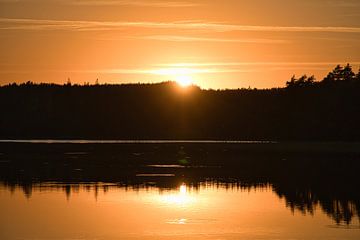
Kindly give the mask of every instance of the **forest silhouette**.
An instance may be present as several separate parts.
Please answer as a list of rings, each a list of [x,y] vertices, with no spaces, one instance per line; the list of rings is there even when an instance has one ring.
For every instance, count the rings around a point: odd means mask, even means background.
[[[5,139],[178,139],[247,140],[301,141],[355,141],[360,139],[360,97],[360,72],[355,74],[350,64],[343,66],[338,65],[322,81],[316,81],[314,76],[291,77],[284,88],[262,89],[245,89],[203,90],[196,86],[191,86],[185,89],[170,81],[156,84],[133,84],[111,85],[107,84],[81,85],[67,83],[63,85],[51,84],[37,84],[30,82],[19,84],[14,83],[0,87],[0,105],[1,109],[0,126],[0,138]]]

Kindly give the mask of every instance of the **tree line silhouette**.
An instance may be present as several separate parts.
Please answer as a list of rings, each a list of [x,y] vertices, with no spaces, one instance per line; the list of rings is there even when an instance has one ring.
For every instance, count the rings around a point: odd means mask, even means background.
[[[301,140],[316,141],[324,140],[331,141],[355,141],[360,139],[360,97],[360,73],[355,74],[349,64],[343,67],[339,65],[321,81],[316,81],[314,76],[293,77],[286,84],[286,88],[260,89],[204,90],[194,86],[183,89],[173,82],[167,82],[155,84],[124,84],[120,85],[98,84],[73,85],[70,81],[64,85],[50,84],[35,84],[31,82],[20,84],[11,84],[0,87],[0,138],[5,139],[11,138],[18,139],[38,138],[53,139],[198,139],[231,140],[264,140],[297,141]]]
[[[351,65],[349,64],[348,64],[344,66],[338,65],[330,72],[328,74],[322,81],[316,83],[316,79],[314,75],[310,76],[304,75],[297,79],[295,75],[288,81],[286,83],[287,88],[312,87],[311,86],[317,85],[321,86],[333,84],[338,84],[343,83],[341,84],[357,83],[360,79],[360,68],[358,73],[356,74],[354,73]]]

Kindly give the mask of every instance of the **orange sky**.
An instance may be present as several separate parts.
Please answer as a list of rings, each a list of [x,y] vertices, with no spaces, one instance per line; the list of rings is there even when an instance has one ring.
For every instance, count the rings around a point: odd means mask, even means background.
[[[95,82],[98,77],[100,83],[154,82],[169,80],[189,80],[204,88],[227,88],[250,87],[265,88],[282,86],[294,74],[314,74],[320,79],[337,64],[353,63],[356,72],[360,64],[360,0],[254,0],[250,1],[240,0],[71,0],[0,0],[0,84],[27,81],[65,83],[69,77],[73,83]]]

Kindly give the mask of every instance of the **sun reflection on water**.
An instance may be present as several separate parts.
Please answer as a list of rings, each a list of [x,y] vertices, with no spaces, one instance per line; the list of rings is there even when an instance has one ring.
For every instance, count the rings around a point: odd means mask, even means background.
[[[187,219],[183,218],[179,218],[181,219],[175,219],[167,221],[166,223],[171,224],[176,224],[183,225],[187,223]]]
[[[172,189],[157,188],[152,186],[148,187],[121,187],[116,184],[92,184],[64,185],[53,183],[34,185],[26,194],[33,193],[24,197],[24,187],[19,185],[14,187],[12,191],[6,186],[0,184],[0,236],[6,235],[0,239],[48,239],[54,236],[58,239],[72,239],[87,232],[86,239],[95,239],[91,236],[105,236],[101,239],[196,239],[287,239],[292,236],[303,239],[359,239],[358,229],[359,223],[357,219],[347,227],[347,233],[344,225],[334,225],[333,219],[328,217],[323,211],[316,211],[310,217],[303,212],[299,214],[290,211],[284,207],[287,203],[284,198],[280,199],[272,188],[233,188],[218,184],[204,184],[197,186],[183,183]],[[65,199],[64,192],[69,195],[69,199]],[[21,221],[15,216],[21,216]],[[95,192],[97,199],[93,198]]]
[[[180,194],[184,194],[183,195],[187,193],[187,186],[184,184],[182,184],[179,189]]]
[[[181,184],[177,190],[176,192],[169,192],[161,193],[161,194],[157,196],[157,200],[160,204],[164,205],[168,205],[172,207],[180,207],[184,208],[185,207],[189,207],[196,202],[196,197],[188,193],[188,188],[185,184]]]

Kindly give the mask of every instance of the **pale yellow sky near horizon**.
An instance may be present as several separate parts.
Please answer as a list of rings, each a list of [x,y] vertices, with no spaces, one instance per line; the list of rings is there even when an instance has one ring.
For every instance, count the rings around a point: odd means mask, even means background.
[[[283,86],[292,75],[314,74],[319,80],[337,64],[351,63],[357,73],[360,65],[360,0],[221,0],[80,0],[0,0],[0,84],[25,81],[65,83],[69,77],[73,83],[95,82],[98,78],[100,83],[118,83],[155,82],[186,79],[204,88],[234,88],[249,87],[266,88]]]

